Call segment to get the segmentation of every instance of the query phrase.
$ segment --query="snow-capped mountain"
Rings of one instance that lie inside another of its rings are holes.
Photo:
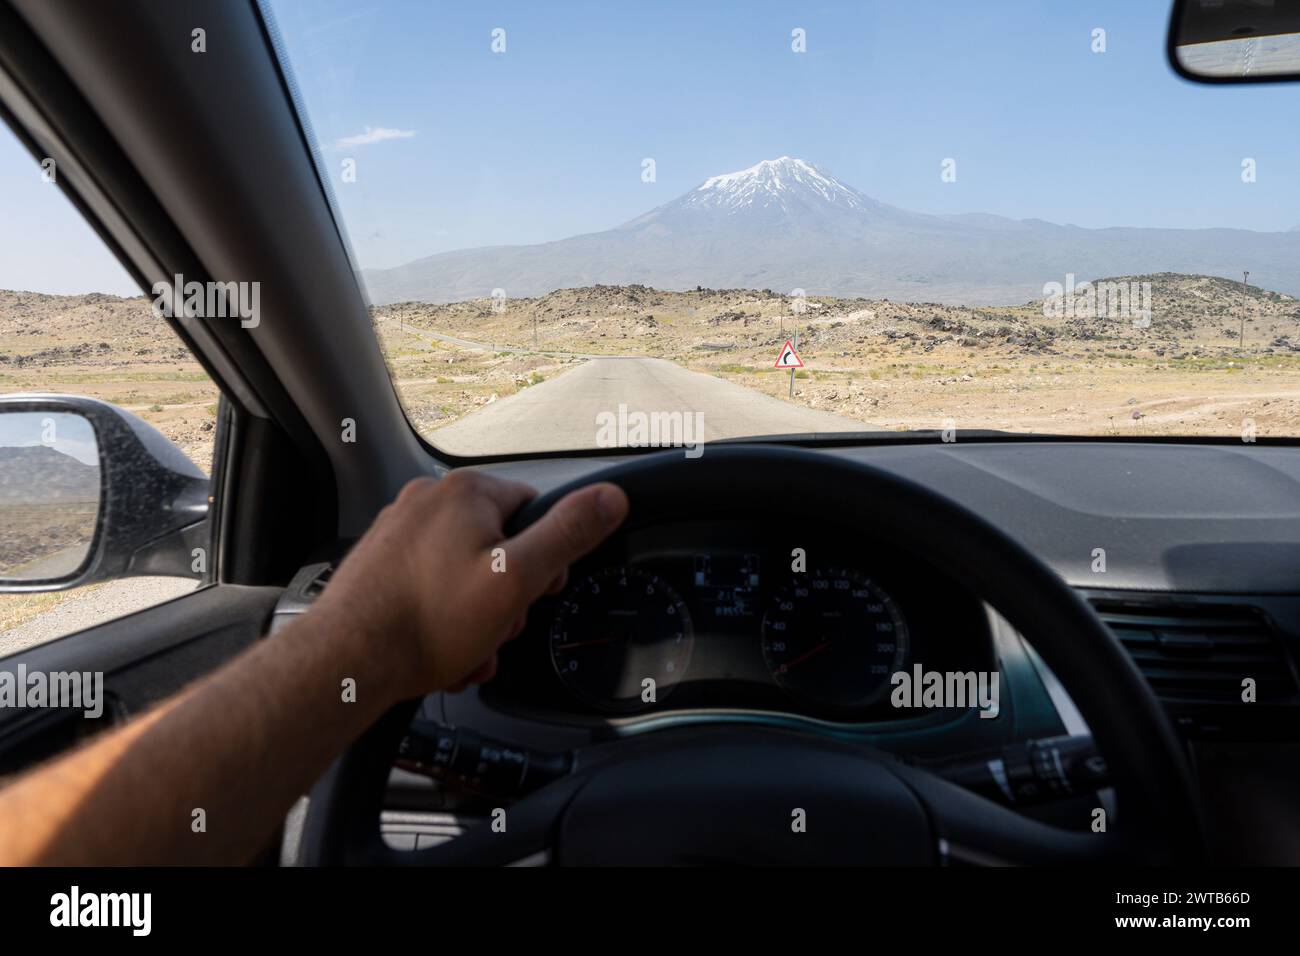
[[[748,208],[776,206],[787,212],[792,212],[811,201],[849,209],[867,209],[872,201],[855,190],[803,160],[784,156],[774,160],[765,160],[745,170],[711,177],[679,200],[680,207],[685,208],[734,212]]]
[[[609,230],[536,245],[488,247],[439,254],[388,270],[366,270],[362,275],[375,304],[409,300],[440,302],[482,297],[501,287],[511,297],[540,295],[563,287],[639,283],[665,289],[716,288],[805,289],[812,293],[982,305],[1021,303],[1041,296],[1046,282],[1111,275],[1176,272],[1236,277],[1246,268],[1263,287],[1300,295],[1300,232],[1261,233],[1243,230],[1091,229],[981,214],[933,216],[883,204],[806,160],[784,156],[734,172],[711,176],[694,189],[626,223]]]
[[[792,230],[796,232],[825,231],[858,234],[884,224],[942,227],[942,222],[880,203],[805,160],[783,156],[774,160],[766,160],[744,170],[710,177],[695,189],[621,227],[626,230],[637,230],[652,224],[688,231],[704,229]]]

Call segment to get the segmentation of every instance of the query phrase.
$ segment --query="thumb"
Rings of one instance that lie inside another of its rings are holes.
[[[570,493],[555,504],[541,519],[504,544],[515,568],[521,571],[530,600],[540,595],[568,565],[594,549],[624,521],[629,508],[627,496],[618,486],[611,483],[600,483]]]

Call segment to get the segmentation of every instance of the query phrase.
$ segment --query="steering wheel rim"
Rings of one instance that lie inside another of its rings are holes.
[[[786,510],[832,519],[850,532],[859,528],[917,554],[968,587],[1028,639],[1074,700],[1108,763],[1123,819],[1103,834],[1083,834],[1038,823],[919,769],[878,761],[929,817],[937,847],[961,851],[972,861],[1050,863],[1120,860],[1157,864],[1197,862],[1205,855],[1202,819],[1190,768],[1168,716],[1126,652],[1083,598],[1044,563],[990,522],[941,494],[895,474],[842,457],[781,446],[709,446],[699,459],[685,459],[680,451],[653,454],[585,476],[535,499],[512,518],[507,529],[511,535],[540,518],[557,500],[576,488],[605,480],[621,485],[632,503],[625,531],[684,513],[713,516],[767,513],[776,494],[801,493]],[[410,865],[514,861],[550,847],[576,804],[589,799],[602,768],[593,767],[556,782],[511,806],[507,836],[481,826],[442,846],[414,852],[389,849],[379,837],[379,816],[389,768],[418,702],[397,705],[349,749],[312,790],[304,832],[305,862]],[[799,748],[825,752],[828,764],[841,758],[834,744],[801,735]],[[711,747],[739,747],[734,732],[705,734]],[[795,752],[767,732],[776,764]],[[931,862],[947,861],[941,848]]]

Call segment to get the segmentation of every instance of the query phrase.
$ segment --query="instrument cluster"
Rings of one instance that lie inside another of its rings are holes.
[[[772,534],[733,523],[695,523],[633,531],[618,538],[573,568],[565,592],[534,607],[526,633],[503,651],[498,679],[485,689],[485,698],[503,706],[526,705],[553,710],[611,716],[670,710],[721,707],[794,712],[831,720],[862,721],[904,716],[890,707],[891,676],[914,666],[967,669],[989,660],[988,630],[980,602],[914,557],[861,540],[848,547],[828,533]]]

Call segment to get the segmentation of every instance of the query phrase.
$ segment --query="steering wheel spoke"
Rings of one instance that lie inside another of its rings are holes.
[[[472,827],[459,836],[434,847],[415,851],[386,850],[386,862],[406,866],[498,866],[531,865],[552,862],[557,828],[570,802],[585,782],[583,778],[574,776],[555,781],[505,809],[501,828],[495,828],[490,818]]]
[[[1074,865],[1118,862],[1124,854],[1122,838],[1117,833],[1062,829],[1036,820],[929,772],[915,767],[897,767],[897,772],[923,803],[930,815],[942,864],[964,866]]]

